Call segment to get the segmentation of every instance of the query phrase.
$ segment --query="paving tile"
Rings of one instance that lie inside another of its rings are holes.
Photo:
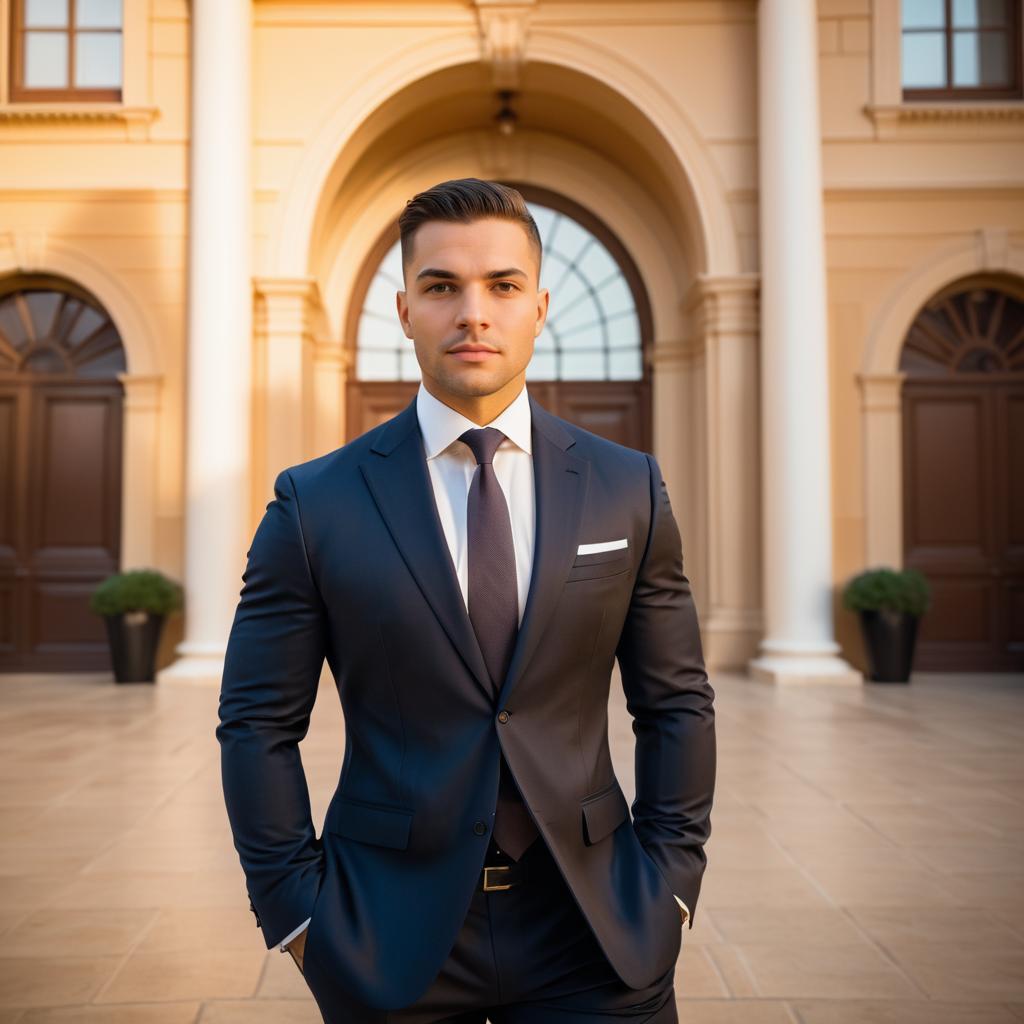
[[[793,1005],[799,1024],[1016,1024],[1016,1019],[1010,1009],[999,1004],[945,1003],[897,1000],[888,1002],[861,1000],[845,1002],[827,1002],[796,1000]]]
[[[0,960],[0,1008],[72,1005],[90,1002],[115,972],[121,960],[118,956],[70,957],[24,957],[2,956]]]
[[[214,998],[247,998],[255,993],[266,951],[257,950],[249,952],[227,951],[197,945],[195,949],[185,952],[163,953],[132,953],[116,975],[94,999],[97,1004],[149,1001],[175,1001]]]
[[[116,1006],[82,1006],[52,1009],[28,1010],[18,1020],[18,1024],[195,1024],[200,1012],[201,1003],[192,1002],[139,1003]]]
[[[6,957],[80,956],[126,954],[156,917],[153,910],[128,910],[116,908],[105,908],[101,910],[79,910],[62,907],[50,907],[31,912],[4,937],[3,947]]]

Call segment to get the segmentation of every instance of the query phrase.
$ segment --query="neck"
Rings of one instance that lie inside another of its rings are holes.
[[[525,370],[495,392],[486,395],[470,396],[455,394],[440,389],[434,380],[423,377],[423,385],[432,396],[479,426],[489,423],[516,399],[525,385]]]

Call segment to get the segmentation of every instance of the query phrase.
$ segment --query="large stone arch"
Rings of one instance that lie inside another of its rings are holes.
[[[895,282],[870,323],[858,382],[861,386],[864,459],[865,527],[865,565],[903,565],[902,438],[901,394],[904,375],[898,370],[902,345],[918,312],[933,295],[952,282],[980,272],[1010,273],[1024,281],[1024,246],[1014,244],[1005,228],[981,230],[935,252],[929,259],[922,261]]]
[[[740,272],[736,231],[723,188],[708,152],[677,101],[652,78],[615,53],[556,32],[539,31],[531,34],[525,58],[576,77],[593,96],[612,95],[630,111],[630,121],[652,156],[656,157],[674,192],[680,224],[688,225],[694,239],[693,272],[716,275]],[[266,269],[273,276],[292,278],[309,273],[317,229],[348,171],[368,145],[388,127],[388,118],[401,116],[401,109],[387,110],[388,104],[437,72],[480,64],[474,38],[461,33],[443,35],[393,54],[355,90],[342,97],[324,119],[315,137],[310,140],[281,200],[272,229],[270,250],[274,264]]]

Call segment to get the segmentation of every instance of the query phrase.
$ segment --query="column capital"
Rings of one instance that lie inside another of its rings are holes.
[[[261,322],[258,327],[268,334],[286,333],[295,336],[313,336],[320,330],[323,312],[318,280],[312,277],[300,276],[296,277],[268,277],[254,278],[253,285],[255,295],[262,300],[263,307],[259,312]]]
[[[759,329],[760,273],[745,273],[730,275],[716,275],[698,274],[682,299],[682,309],[691,319],[694,331],[699,334],[731,332],[756,333]]]

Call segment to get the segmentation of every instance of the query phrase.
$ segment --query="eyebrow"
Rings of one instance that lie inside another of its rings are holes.
[[[446,269],[426,267],[415,276],[417,281],[426,277],[433,277],[451,280],[458,280],[458,275]],[[503,269],[489,271],[484,275],[485,279],[503,278],[517,275],[527,279],[528,275],[518,267],[510,267]]]

